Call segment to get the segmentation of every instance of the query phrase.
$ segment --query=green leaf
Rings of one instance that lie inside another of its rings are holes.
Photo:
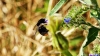
[[[94,4],[94,10],[96,10],[98,15],[98,19],[100,20],[100,9],[97,3],[97,0],[91,0],[92,4]]]
[[[84,56],[83,52],[84,53],[83,51],[84,47],[85,47],[89,44],[96,39],[96,37],[98,34],[99,29],[95,27],[93,27],[89,29],[89,33],[87,37],[84,41],[80,49],[79,56]]]
[[[62,17],[56,16],[58,17],[54,16],[51,16],[49,20],[49,24],[48,24],[47,28],[51,34],[52,35],[52,39],[53,47],[60,51],[62,54],[63,55],[68,56],[66,55],[71,56],[71,53],[68,51],[69,47],[68,40],[62,35],[60,31],[59,31],[62,24],[62,20],[63,22]]]
[[[60,49],[60,48],[57,37],[55,36],[57,35],[52,35],[52,39],[53,47],[58,49],[59,51]]]
[[[91,0],[84,0],[88,5],[92,5]]]
[[[67,1],[69,0],[60,0],[54,7],[51,11],[49,15],[51,16],[52,15],[60,9],[63,4]]]
[[[64,56],[72,56],[72,55],[69,51],[68,49],[69,47],[68,41],[59,31],[56,36],[57,36],[58,41],[60,48],[61,52],[63,55]]]
[[[72,56],[72,54],[67,50],[63,50],[62,52],[63,56]]]
[[[58,41],[62,50],[68,50],[69,46],[68,41],[59,31],[57,34]]]
[[[73,38],[70,42],[71,47],[72,46],[75,46],[80,43],[83,39],[82,36],[80,36]]]
[[[98,34],[99,29],[95,27],[93,27],[89,29],[89,33],[87,37],[87,41],[85,45],[83,46],[85,47],[90,43],[95,40]]]

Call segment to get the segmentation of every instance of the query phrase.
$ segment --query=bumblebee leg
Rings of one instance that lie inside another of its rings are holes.
[[[34,30],[35,29],[37,25],[35,25],[33,29]]]
[[[33,35],[34,35],[35,38],[38,28],[37,30],[37,25],[35,25],[33,29],[34,31]]]
[[[34,34],[35,38],[36,36],[36,34],[38,29],[37,28]]]

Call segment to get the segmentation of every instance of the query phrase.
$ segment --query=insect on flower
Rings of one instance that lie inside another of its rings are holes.
[[[46,25],[47,25],[48,20],[43,18],[41,18],[37,23],[34,28],[37,27],[36,30],[35,35],[37,31],[42,35],[44,36],[48,35],[48,31],[45,26]]]
[[[64,23],[68,24],[70,22],[71,18],[64,18]]]

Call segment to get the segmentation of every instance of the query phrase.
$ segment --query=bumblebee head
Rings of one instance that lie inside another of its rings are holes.
[[[37,26],[41,25],[43,23],[47,23],[48,20],[43,18],[41,19],[37,22]]]

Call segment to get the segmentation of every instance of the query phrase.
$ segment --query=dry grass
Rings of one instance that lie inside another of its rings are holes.
[[[40,8],[42,10],[43,7],[44,9],[44,3],[48,3],[43,0],[0,0],[0,56],[36,56],[37,53],[40,56],[48,56],[51,54],[47,53],[47,52],[53,49],[51,45],[51,40],[48,39],[50,38],[46,39],[46,37],[42,37],[39,33],[35,38],[33,33],[34,32],[33,28],[36,23],[40,18],[45,17],[46,13],[46,11],[41,12],[37,11],[39,12],[36,12],[37,8]]]

